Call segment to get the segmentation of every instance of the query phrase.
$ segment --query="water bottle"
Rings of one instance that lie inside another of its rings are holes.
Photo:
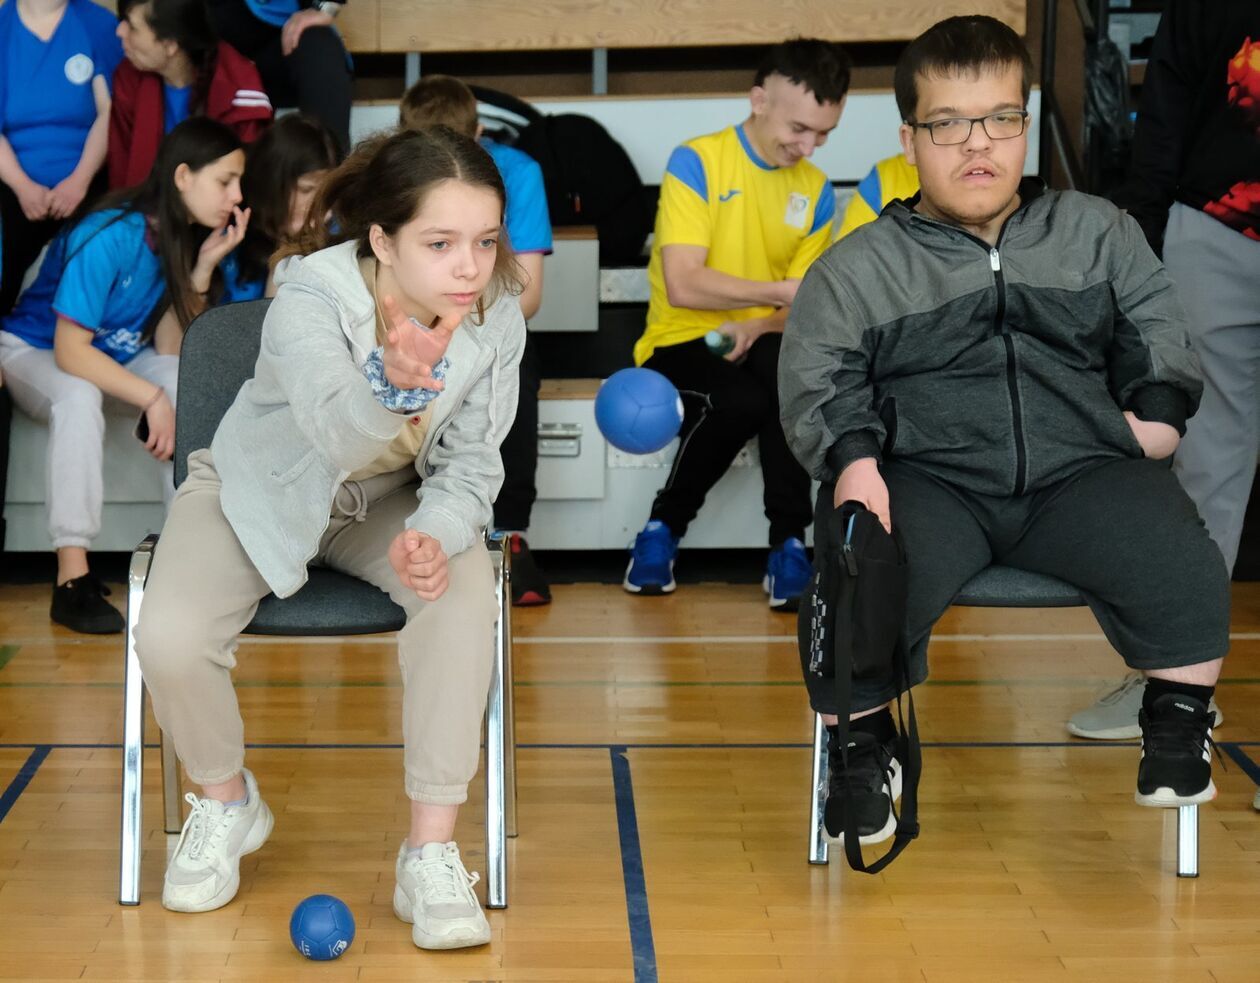
[[[733,350],[736,342],[733,336],[717,330],[711,330],[705,334],[705,342],[710,352],[719,357],[724,356]]]

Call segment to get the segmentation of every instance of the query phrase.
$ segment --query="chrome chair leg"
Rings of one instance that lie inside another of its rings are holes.
[[[826,798],[828,775],[827,736],[821,715],[815,714],[810,796],[809,864],[826,865],[829,861],[828,844],[824,838],[823,813]]]
[[[511,556],[509,542],[505,539],[503,543],[502,560],[498,591],[502,600],[500,608],[501,615],[496,637],[496,644],[502,655],[504,687],[503,698],[505,742],[505,801],[505,827],[507,836],[513,838],[518,835],[517,820],[517,784],[514,694],[511,587]]]
[[[1198,805],[1191,805],[1178,807],[1177,826],[1177,877],[1198,878]]]
[[[139,905],[140,866],[142,847],[142,800],[144,717],[144,687],[135,647],[134,635],[153,552],[157,536],[148,536],[133,552],[128,575],[128,588],[124,677],[124,704],[119,893],[119,903],[125,905]]]
[[[183,801],[181,796],[180,771],[178,758],[168,735],[159,727],[161,764],[163,779],[164,831],[169,834],[176,834],[181,832],[183,825]]]
[[[505,613],[510,607],[510,596],[505,589],[504,564],[504,550],[497,544],[491,544],[491,556],[495,574],[497,612],[492,670],[485,720],[486,802],[486,872],[488,909],[507,907],[505,800],[506,733],[504,713],[505,671],[503,637]]]

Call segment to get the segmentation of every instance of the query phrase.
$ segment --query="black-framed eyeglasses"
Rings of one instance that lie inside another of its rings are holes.
[[[990,139],[999,140],[1015,138],[1023,134],[1030,114],[1024,110],[1007,110],[979,117],[967,118],[946,118],[923,122],[905,121],[912,128],[927,130],[934,144],[944,146],[964,144],[969,140],[975,123],[979,122]]]

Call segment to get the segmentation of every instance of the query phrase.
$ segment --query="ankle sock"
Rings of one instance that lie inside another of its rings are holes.
[[[1146,681],[1143,697],[1143,710],[1150,713],[1156,700],[1164,695],[1175,694],[1188,696],[1200,702],[1206,707],[1214,694],[1215,686],[1204,686],[1166,680],[1149,676]]]
[[[896,738],[896,729],[889,706],[876,712],[851,721],[849,728],[851,732],[861,732],[871,735],[880,743],[889,743]],[[839,729],[838,725],[827,726],[828,738],[828,747],[830,751],[838,751],[838,739]]]

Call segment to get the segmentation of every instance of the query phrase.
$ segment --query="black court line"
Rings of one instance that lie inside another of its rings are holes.
[[[627,745],[615,745],[609,747],[614,787],[624,885],[631,943],[635,983],[657,983],[658,975],[634,798],[630,765],[626,756]]]
[[[1235,761],[1244,772],[1256,785],[1260,787],[1260,766],[1242,750],[1242,742],[1221,742],[1217,745],[1224,749],[1231,759]]]
[[[25,763],[0,797],[0,823],[2,823],[11,809],[25,790],[48,755],[53,750],[53,746],[48,744],[35,746]]]

